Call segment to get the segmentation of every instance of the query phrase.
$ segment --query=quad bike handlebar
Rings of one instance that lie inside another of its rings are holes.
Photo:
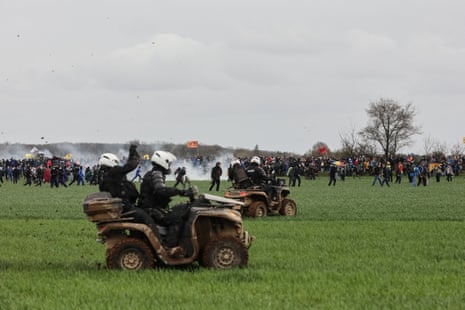
[[[197,186],[193,185],[186,190],[180,190],[180,195],[189,198],[190,202],[192,202],[198,198],[199,191]]]

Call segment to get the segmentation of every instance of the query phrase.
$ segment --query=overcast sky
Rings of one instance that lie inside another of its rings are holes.
[[[411,102],[417,110],[416,124],[422,127],[423,135],[415,137],[410,149],[402,150],[421,152],[426,137],[451,146],[461,143],[465,133],[465,0],[343,0],[233,1],[201,0],[141,1],[1,0],[0,5],[0,142],[40,143],[73,142],[127,142],[135,139],[146,143],[165,142],[182,143],[196,139],[201,144],[216,144],[226,147],[243,147],[304,153],[320,140],[327,143],[331,150],[341,148],[340,134],[361,129],[369,123],[365,109],[372,102],[384,98],[392,99],[403,105]]]

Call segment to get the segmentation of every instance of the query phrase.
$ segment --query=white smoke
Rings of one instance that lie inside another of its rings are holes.
[[[49,150],[46,145],[29,147],[19,144],[4,144],[0,146],[0,159],[23,159],[29,156],[36,158],[41,154],[46,158],[58,157],[63,158],[70,155],[72,162],[82,165],[84,167],[92,167],[98,164],[98,160],[101,154],[97,154],[79,149],[76,145],[68,144],[58,147],[54,154]],[[231,161],[234,157],[232,153],[223,153],[209,160],[206,155],[201,163],[197,160],[189,158],[180,158],[171,165],[172,173],[167,176],[167,180],[175,180],[174,171],[179,167],[185,167],[187,177],[191,180],[210,180],[211,169],[215,166],[216,162],[221,162],[222,173],[221,180],[227,180],[228,176],[227,172]],[[128,155],[128,148],[114,148],[107,151],[113,153],[124,163]],[[152,168],[150,160],[141,160],[141,172],[142,176]],[[128,174],[128,179],[132,179],[137,171],[135,170]]]
[[[36,152],[43,152],[45,156],[50,156],[51,154],[47,149],[41,150],[35,147],[31,148],[28,148],[23,145],[16,144],[12,144],[10,145],[1,145],[0,148],[0,159],[24,159],[29,154],[33,155],[31,154],[35,151]]]
[[[230,164],[233,158],[233,154],[226,153],[215,157],[215,158],[210,160],[204,159],[201,163],[195,159],[187,158],[183,158],[179,159],[172,163],[171,167],[172,173],[167,176],[167,180],[175,180],[174,171],[179,167],[185,167],[186,171],[186,176],[191,180],[210,180],[211,169],[216,165],[216,162],[221,162],[221,167],[223,172],[221,178],[223,180],[227,180],[228,176],[227,172]],[[141,174],[143,175],[152,168],[151,162],[148,160],[142,162],[141,167]],[[136,171],[134,171],[127,175],[130,180],[135,176]]]
[[[76,163],[85,167],[91,167],[98,164],[98,161],[101,154],[88,151],[84,151],[74,144],[66,143],[66,144],[54,146],[55,152],[53,153],[48,149],[46,145],[27,147],[20,144],[12,144],[0,145],[0,159],[11,159],[11,158],[19,160],[29,158],[38,159],[41,155],[45,158],[51,158],[56,157],[69,159],[74,163]],[[110,146],[107,152],[113,153],[124,162],[128,155],[128,150]]]

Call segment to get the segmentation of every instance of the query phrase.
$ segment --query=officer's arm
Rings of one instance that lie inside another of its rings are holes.
[[[155,195],[159,195],[165,197],[171,197],[180,194],[180,190],[174,187],[166,187],[165,183],[163,179],[163,175],[160,173],[154,173],[152,174],[152,178],[151,180]]]

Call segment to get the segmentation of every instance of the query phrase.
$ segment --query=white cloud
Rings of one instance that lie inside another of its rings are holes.
[[[112,51],[101,59],[95,65],[94,72],[98,80],[104,87],[116,90],[173,90],[200,87],[211,88],[222,88],[229,81],[222,71],[221,51],[216,46],[209,46],[193,39],[174,34],[157,34],[145,41],[132,46],[122,48]]]
[[[381,97],[397,99],[401,104],[411,102],[419,107],[418,121],[435,137],[442,137],[451,145],[464,135],[459,126],[464,110],[465,92],[462,81],[465,74],[465,21],[462,17],[465,4],[458,0],[356,1],[236,1],[227,3],[203,0],[154,3],[148,0],[83,2],[34,1],[6,2],[0,13],[4,26],[0,30],[2,54],[0,61],[0,101],[11,116],[2,122],[9,140],[25,142],[36,139],[30,128],[36,128],[52,142],[121,141],[131,140],[184,142],[195,138],[202,142],[252,148],[257,144],[264,149],[290,149],[300,152],[307,151],[315,141],[325,141],[333,148],[339,148],[339,133],[351,124],[363,127],[366,123],[365,107]],[[37,122],[37,115],[53,117],[53,126],[48,122]],[[64,107],[73,109],[72,117],[63,112]]]

